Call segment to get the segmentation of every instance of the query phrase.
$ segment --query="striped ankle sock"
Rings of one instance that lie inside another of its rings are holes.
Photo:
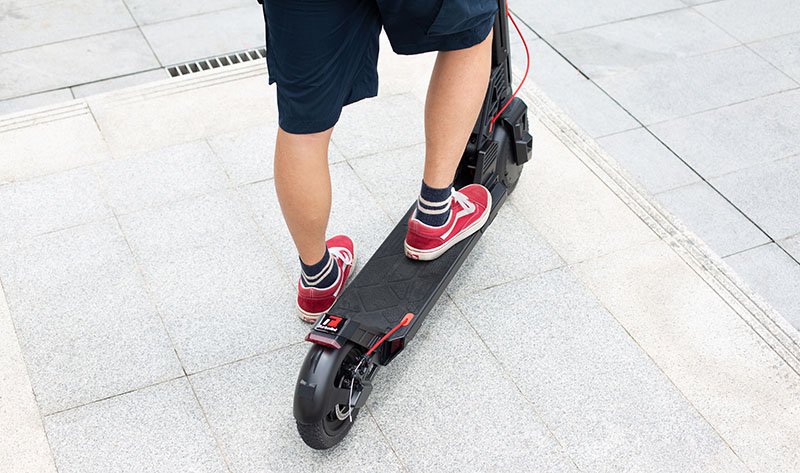
[[[339,273],[339,266],[326,248],[325,256],[318,262],[311,265],[307,265],[301,260],[301,282],[304,287],[313,287],[319,289],[323,289],[331,287],[337,280]]]
[[[450,216],[451,204],[452,184],[445,188],[440,189],[429,187],[423,180],[417,206],[416,218],[426,225],[436,227],[444,225],[448,220]]]

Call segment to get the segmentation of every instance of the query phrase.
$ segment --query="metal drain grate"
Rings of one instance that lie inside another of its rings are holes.
[[[258,48],[256,49],[248,50],[186,63],[178,65],[170,66],[167,69],[171,77],[176,77],[186,75],[197,72],[236,64],[253,60],[264,59],[266,56],[266,48]]]

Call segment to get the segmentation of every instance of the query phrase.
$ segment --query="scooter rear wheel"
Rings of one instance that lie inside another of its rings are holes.
[[[302,439],[309,447],[320,450],[328,449],[339,443],[349,432],[360,410],[353,407],[351,414],[351,409],[348,405],[339,404],[335,406],[319,420],[313,423],[305,423],[297,422],[297,429]],[[353,345],[348,344],[339,349],[341,362],[333,382],[334,387],[349,389],[352,371],[359,361],[360,353]]]

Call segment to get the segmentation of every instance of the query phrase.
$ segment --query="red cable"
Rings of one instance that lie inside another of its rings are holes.
[[[521,81],[511,96],[508,100],[492,119],[490,123],[490,134],[493,129],[494,123],[515,97],[528,77],[531,62],[529,48],[521,31],[508,8],[508,3],[506,0],[506,13],[517,32],[524,46],[527,60],[525,72]]]
[[[396,331],[400,328],[409,325],[414,316],[415,315],[409,312],[405,315],[401,321],[380,339],[366,352],[365,357],[369,356],[387,339]]]

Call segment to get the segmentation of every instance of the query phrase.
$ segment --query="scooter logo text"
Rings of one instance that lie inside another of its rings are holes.
[[[334,334],[338,333],[344,324],[343,325],[344,318],[339,316],[329,315],[326,314],[320,321],[314,329]]]

